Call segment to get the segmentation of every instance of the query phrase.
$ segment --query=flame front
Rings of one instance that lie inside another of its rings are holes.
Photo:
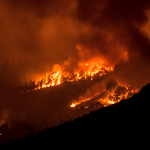
[[[78,47],[79,53],[78,55],[81,61],[77,61],[77,59],[73,57],[71,57],[66,61],[64,61],[62,65],[56,64],[53,66],[52,71],[49,72],[44,75],[40,76],[37,80],[35,80],[32,90],[28,90],[28,92],[40,89],[54,86],[58,86],[64,82],[71,82],[80,80],[84,79],[84,80],[88,79],[93,80],[94,76],[98,76],[101,77],[106,74],[106,73],[114,70],[114,65],[109,63],[109,62],[102,57],[101,59],[98,55],[98,57],[93,57],[85,61],[83,56],[90,52],[87,50],[81,51],[81,47]],[[117,96],[116,97],[117,86],[115,89],[109,90],[105,89],[103,92],[98,92],[95,94],[91,96],[89,96],[85,98],[79,98],[78,100],[73,102],[70,106],[71,107],[76,107],[76,106],[88,101],[95,100],[95,102],[99,102],[105,106],[111,105],[116,103],[123,99],[129,98],[129,93],[133,95],[134,92],[135,94],[135,90],[130,90],[130,88],[129,87],[125,87],[125,92]],[[72,66],[72,62],[76,64],[75,66]],[[88,106],[84,107],[88,109]],[[78,62],[77,64],[74,62]],[[104,94],[105,96],[102,95]]]
[[[69,67],[65,65],[57,65],[59,64],[54,65],[52,71],[43,76],[42,76],[36,80],[34,87],[36,88],[32,89],[33,90],[42,89],[40,88],[45,88],[53,86],[57,86],[61,84],[66,81],[69,82],[78,81],[78,80],[90,78],[92,80],[95,75],[99,75],[101,77],[107,73],[108,72],[113,71],[114,67],[113,65],[109,65],[105,62],[103,61],[99,58],[94,58],[96,59],[92,59],[86,62],[79,62],[77,67],[75,68],[77,69],[70,69],[69,71],[65,68]]]
[[[94,100],[96,102],[94,103],[99,102],[105,106],[105,107],[116,103],[121,101],[121,100],[129,98],[134,95],[134,94],[139,92],[139,89],[135,87],[133,87],[131,85],[127,86],[117,86],[114,88],[110,90],[106,89],[102,91],[104,92],[99,92],[93,95],[88,98],[82,99],[82,97],[78,99],[79,100],[74,102],[69,106],[71,107],[75,107],[79,105],[88,101]],[[86,108],[89,106],[85,107]]]

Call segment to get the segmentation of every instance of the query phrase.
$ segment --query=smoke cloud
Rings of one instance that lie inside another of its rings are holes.
[[[135,1],[133,0],[129,2],[125,1],[113,0],[114,1],[109,0],[103,1],[93,0],[95,1],[78,1],[78,5],[77,18],[85,24],[89,24],[93,28],[97,28],[98,32],[85,37],[83,41],[80,42],[85,45],[92,50],[96,49],[109,60],[111,60],[117,64],[116,68],[112,74],[114,73],[115,78],[122,78],[122,80],[126,80],[127,84],[132,84],[139,86],[140,88],[145,84],[150,81],[148,76],[149,76],[149,67],[150,62],[149,61],[150,53],[149,48],[150,50],[149,29],[148,25],[150,15],[149,11],[150,3],[149,1]],[[126,60],[128,61],[121,61]]]

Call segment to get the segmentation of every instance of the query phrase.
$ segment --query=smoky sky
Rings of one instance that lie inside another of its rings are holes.
[[[96,56],[104,58],[107,61],[115,66],[114,71],[105,76],[105,80],[108,79],[114,78],[128,84],[133,84],[141,88],[144,85],[149,82],[150,70],[149,72],[150,64],[150,34],[149,21],[150,15],[149,11],[150,7],[150,0],[84,0],[29,0],[1,0],[0,3],[0,89],[2,89],[0,93],[1,96],[0,101],[0,124],[3,120],[11,122],[11,121],[16,119],[25,120],[29,119],[31,121],[34,117],[34,121],[39,120],[41,121],[44,117],[48,119],[52,118],[53,122],[60,114],[66,115],[70,110],[69,105],[72,99],[74,99],[82,93],[82,88],[85,93],[87,84],[79,84],[76,88],[72,85],[62,85],[56,88],[35,91],[31,93],[21,95],[14,87],[19,87],[31,80],[34,80],[34,77],[51,70],[54,64],[63,64],[67,62],[71,63],[72,69],[83,59],[87,60]]]
[[[93,27],[97,27],[101,30],[105,30],[111,33],[113,37],[113,42],[116,40],[127,50],[130,54],[135,55],[139,53],[149,58],[149,45],[150,45],[148,37],[139,29],[148,22],[148,17],[145,12],[149,7],[150,4],[149,1],[135,1],[133,0],[129,2],[127,1],[112,0],[100,1],[95,0],[93,1],[79,1],[78,4],[78,11],[77,15],[80,20],[81,21],[85,23],[89,24]],[[93,47],[95,46],[98,47],[101,51],[101,44],[106,44],[110,45],[103,38],[103,35],[98,34],[100,35],[94,35],[95,40],[88,44]],[[106,52],[109,53],[110,49],[105,48]],[[104,40],[105,41],[100,40],[102,39]],[[99,42],[102,41],[103,43]]]
[[[2,66],[5,62],[11,69],[12,64],[17,66],[10,70],[11,74],[13,70],[15,80],[27,80],[32,79],[32,75],[44,72],[49,71],[54,64],[61,64],[70,57],[76,56],[78,52],[76,45],[79,44],[83,49],[87,49],[91,51],[90,56],[91,57],[96,55],[105,57],[110,63],[117,64],[122,60],[126,60],[125,53],[128,53],[127,58],[131,58],[139,55],[139,57],[149,60],[149,55],[150,42],[147,33],[142,30],[142,28],[149,20],[146,11],[150,8],[150,3],[148,0],[138,1],[131,0],[130,2],[126,1],[112,0],[96,0],[92,1],[78,0],[69,1],[53,0],[16,0],[15,2],[12,0],[2,0],[0,3],[1,10],[0,21],[0,51],[1,53],[0,58],[0,63]],[[9,73],[9,69],[5,70],[1,69],[1,74],[4,72]],[[20,67],[18,67],[18,63],[20,63]]]

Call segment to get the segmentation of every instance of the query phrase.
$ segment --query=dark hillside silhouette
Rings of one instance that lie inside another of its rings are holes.
[[[150,108],[149,110],[150,104],[150,82],[148,85],[142,88],[140,92],[127,100],[123,100],[119,103],[112,105],[108,107],[104,107],[96,111],[94,111],[87,115],[85,115],[81,118],[77,118],[73,121],[68,122],[52,128],[45,131],[41,133],[39,133],[35,136],[27,136],[22,140],[14,140],[7,143],[3,143],[0,147],[0,150],[12,149],[19,150],[25,150],[29,149],[34,150],[61,149],[68,150],[66,149],[73,150],[75,149],[80,150],[84,150],[113,149],[117,150],[138,149],[150,149]]]

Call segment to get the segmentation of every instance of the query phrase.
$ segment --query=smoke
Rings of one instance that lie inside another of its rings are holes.
[[[88,1],[88,4],[84,1],[79,1],[78,4],[78,12],[77,17],[83,22],[99,29],[101,32],[104,31],[108,32],[107,37],[109,36],[109,33],[112,37],[112,42],[115,44],[116,41],[125,49],[131,54],[135,54],[139,52],[143,54],[143,55],[147,53],[148,53],[149,44],[149,40],[140,29],[140,28],[148,22],[148,18],[145,12],[149,7],[149,1],[135,1],[133,0],[129,2],[125,1],[114,0],[112,1],[109,0],[105,1],[99,1],[96,0],[92,1]],[[106,40],[107,38],[101,34],[95,34],[97,40],[93,39],[93,41],[91,41],[90,46],[95,47],[99,47],[100,52],[102,50],[101,46],[102,42],[105,48],[109,44],[112,44],[108,41],[107,43]],[[108,50],[105,52],[110,52],[109,48],[104,50]],[[94,44],[92,43],[94,40],[95,42]],[[116,49],[116,47],[113,48]]]
[[[127,1],[111,0],[101,1],[96,0],[92,1],[78,1],[78,9],[77,18],[85,24],[89,24],[92,28],[96,28],[98,32],[90,34],[90,36],[86,36],[81,43],[86,47],[91,49],[93,53],[96,48],[99,53],[104,55],[109,61],[111,60],[117,64],[114,71],[111,75],[115,78],[120,78],[129,84],[134,84],[141,88],[145,84],[150,81],[148,77],[150,73],[149,70],[150,64],[149,60],[150,54],[149,50],[150,48],[150,42],[148,34],[149,34],[149,28],[147,24],[149,20],[149,16],[150,16],[148,11],[150,6],[150,2],[146,0],[144,1],[135,1],[133,0],[129,2]]]
[[[53,65],[57,63],[61,64],[70,57],[75,57],[78,52],[76,45],[80,45],[81,51],[87,50],[91,51],[90,57],[97,55],[100,56],[113,64],[118,64],[122,61],[132,60],[136,57],[138,59],[142,57],[141,61],[149,61],[149,50],[150,46],[148,35],[144,32],[143,27],[149,21],[146,12],[149,8],[149,1],[145,0],[141,2],[133,0],[129,2],[125,1],[113,0],[100,1],[96,0],[92,1],[81,1],[77,0],[71,1],[62,1],[58,0],[56,1],[50,0],[38,1],[32,0],[28,1],[22,0],[24,1],[16,0],[18,1],[7,0],[5,1],[1,1],[1,14],[0,19],[2,23],[0,25],[1,32],[0,39],[0,45],[1,55],[0,64],[8,63],[9,68],[16,65],[15,73],[16,75],[12,80],[28,81],[32,79],[33,80],[36,75],[50,71]],[[18,63],[20,63],[20,68],[18,68]],[[7,74],[5,79],[8,80]],[[7,73],[9,73],[8,69]]]
[[[0,124],[14,120],[27,120],[40,122],[44,118],[55,121],[55,118],[61,114],[62,111],[64,116],[70,112],[68,105],[71,99],[76,99],[82,93],[86,92],[87,87],[91,85],[87,83],[78,83],[78,87],[71,84],[62,85],[48,90],[36,91],[32,93],[20,93],[21,87],[31,80],[33,80],[38,76],[52,70],[54,64],[64,64],[69,67],[68,70],[78,66],[78,62],[85,60],[85,61],[99,56],[109,64],[115,65],[114,71],[106,75],[105,80],[113,78],[117,81],[123,81],[126,85],[130,84],[135,85],[140,88],[144,85],[149,82],[150,54],[150,34],[149,21],[150,15],[149,11],[150,5],[150,0],[132,0],[128,1],[122,0],[74,0],[72,1],[52,0],[0,0],[0,33],[0,86],[1,90],[0,111]],[[74,110],[71,114],[75,114]],[[48,125],[52,125],[50,121]]]
[[[0,47],[1,55],[0,64],[2,65],[6,63],[12,67],[12,64],[17,68],[15,72],[20,74],[20,69],[25,71],[18,77],[23,78],[32,79],[32,74],[37,74],[50,70],[53,64],[62,62],[68,58],[68,56],[72,56],[76,54],[76,49],[75,45],[76,45],[77,38],[80,34],[80,30],[78,33],[78,23],[72,19],[71,20],[70,14],[74,9],[74,2],[70,3],[68,2],[63,3],[60,1],[33,1],[35,0],[29,1],[18,1],[14,2],[10,0],[6,1],[1,1],[1,14],[0,18],[1,22],[0,27],[1,31],[0,40]],[[17,67],[20,62],[20,68]]]

